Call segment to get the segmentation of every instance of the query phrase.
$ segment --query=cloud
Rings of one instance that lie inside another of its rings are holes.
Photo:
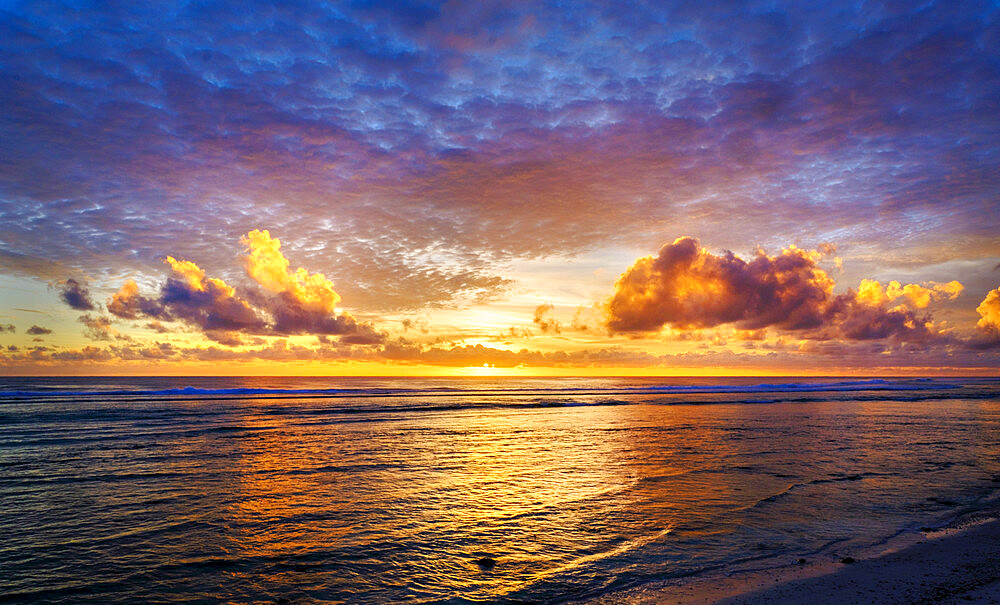
[[[94,340],[110,340],[114,338],[124,338],[112,327],[110,318],[103,316],[98,316],[94,317],[87,314],[79,317],[78,319],[86,328],[84,332],[87,337]]]
[[[167,256],[164,261],[172,271],[156,298],[142,296],[135,281],[128,281],[113,295],[108,305],[109,313],[127,319],[148,318],[160,321],[179,321],[198,327],[209,338],[227,346],[242,345],[240,334],[271,335],[313,334],[322,335],[340,335],[342,341],[349,344],[376,344],[385,337],[368,324],[359,322],[346,312],[337,313],[336,306],[341,297],[333,290],[333,284],[321,273],[310,273],[302,267],[292,272],[280,248],[282,244],[267,231],[253,230],[240,239],[246,250],[244,266],[248,274],[259,287],[246,289],[242,293],[221,279],[210,277],[194,262]]]
[[[47,328],[36,325],[32,325],[26,332],[27,334],[32,335],[44,335],[51,334],[52,330]]]
[[[863,279],[857,291],[858,299],[872,306],[884,305],[892,302],[902,297],[906,298],[913,307],[920,309],[926,308],[932,301],[945,299],[954,300],[963,292],[964,286],[959,282],[954,280],[945,284],[931,283],[927,286],[912,284],[903,285],[898,281],[892,280],[885,288],[877,280]]]
[[[894,337],[905,340],[923,340],[935,336],[928,318],[916,316],[914,309],[924,309],[932,300],[955,299],[964,288],[958,281],[926,286],[891,281],[887,288],[873,280],[863,279],[858,289],[839,295],[833,295],[834,281],[816,263],[822,253],[806,251],[792,246],[773,258],[761,250],[748,262],[729,252],[720,255],[712,254],[692,237],[682,237],[662,247],[658,255],[639,258],[617,281],[614,294],[606,305],[608,330],[614,333],[639,334],[657,332],[666,326],[683,330],[709,328],[730,323],[740,330],[755,331],[769,327],[796,332],[805,338],[864,340]],[[913,308],[904,305],[886,306],[901,298]]]
[[[290,263],[280,250],[281,244],[277,238],[272,238],[268,230],[253,230],[241,238],[240,242],[246,247],[245,266],[250,277],[268,291],[286,296],[305,310],[326,314],[334,313],[336,303],[340,301],[340,297],[333,289],[333,284],[321,273],[310,273],[304,268],[300,267],[294,272],[289,271]]]
[[[173,273],[161,287],[158,298],[152,298],[141,295],[136,282],[129,280],[113,296],[107,307],[111,314],[126,319],[148,318],[160,321],[180,321],[197,326],[207,333],[238,331],[264,332],[265,322],[248,302],[237,296],[235,289],[219,279],[206,277],[205,272],[191,261],[180,261],[169,255],[164,262],[170,266]]]
[[[52,352],[48,355],[48,359],[52,361],[77,363],[84,362],[107,362],[116,358],[115,354],[112,350],[88,345],[80,349]]]
[[[66,275],[67,269],[63,264],[52,260],[0,249],[0,267],[4,273],[8,274],[42,278],[48,280],[56,280]],[[0,209],[4,203],[0,200]]]
[[[268,311],[273,319],[272,332],[280,334],[314,334],[343,335],[359,344],[378,341],[378,337],[373,330],[360,325],[347,313],[337,314],[335,307],[341,298],[333,288],[333,283],[321,273],[309,273],[305,268],[299,267],[294,272],[289,270],[290,263],[281,251],[281,242],[276,238],[272,238],[268,230],[253,230],[240,239],[246,250],[244,263],[247,273],[266,292],[274,296],[258,296],[254,299]]]
[[[182,249],[192,258],[205,259],[266,216],[269,225],[311,252],[310,264],[337,267],[338,292],[357,310],[418,307],[503,290],[496,262],[590,250],[654,239],[667,221],[681,232],[711,228],[712,245],[738,247],[745,233],[758,233],[770,247],[800,237],[816,241],[845,236],[884,262],[934,263],[936,258],[994,258],[998,237],[982,217],[997,215],[997,99],[1000,86],[995,70],[995,10],[987,3],[946,2],[830,5],[752,1],[708,7],[685,2],[634,4],[615,12],[598,2],[515,4],[501,11],[448,4],[434,7],[300,4],[293,9],[250,10],[224,20],[215,4],[193,4],[168,13],[135,4],[69,9],[29,3],[9,7],[0,25],[5,60],[0,75],[11,91],[0,98],[2,156],[0,210],[5,235],[0,263],[14,271],[50,276],[53,262],[80,271],[152,271],[164,249]]]
[[[166,343],[129,342],[70,349],[36,347],[26,350],[10,346],[0,353],[0,366],[32,370],[40,364],[72,366],[80,361],[153,363],[168,362],[332,361],[348,361],[450,367],[490,366],[498,368],[531,367],[607,368],[632,367],[702,368],[711,366],[789,370],[802,369],[857,373],[859,369],[884,373],[895,368],[915,370],[924,375],[929,366],[939,370],[980,368],[988,371],[994,369],[999,358],[991,346],[974,350],[889,341],[802,341],[796,345],[778,343],[758,346],[759,351],[736,351],[709,349],[658,355],[631,347],[613,346],[581,349],[570,351],[505,350],[479,345],[423,346],[401,339],[388,340],[380,345],[359,347],[331,341],[321,342],[319,347],[304,346],[279,338],[244,349],[213,346],[179,347]]]
[[[890,275],[894,266],[946,263],[929,276],[946,282],[953,267],[994,266],[1000,238],[988,217],[1000,215],[1000,153],[995,6],[980,2],[876,3],[633,3],[615,10],[586,0],[576,3],[539,2],[529,5],[319,3],[232,12],[214,3],[189,3],[172,12],[137,3],[67,7],[29,2],[8,6],[0,23],[0,79],[10,85],[0,99],[0,271],[55,280],[70,276],[155,275],[166,250],[190,260],[145,292],[126,284],[107,306],[116,318],[191,326],[229,347],[258,335],[329,334],[360,342],[379,342],[379,331],[326,303],[342,296],[353,314],[489,299],[512,284],[499,275],[511,262],[591,253],[603,263],[626,249],[656,250],[666,224],[676,233],[702,233],[708,248],[741,250],[745,266],[720,258],[713,264],[751,281],[719,281],[762,300],[712,300],[711,293],[676,295],[666,317],[632,299],[619,307],[618,327],[629,336],[704,324],[822,339],[937,338],[925,310],[953,295],[931,284],[861,283],[853,294],[833,295],[806,259],[780,255],[760,261],[745,252],[749,234],[773,251],[790,241],[839,242],[820,246],[824,267],[847,263],[865,275]],[[223,253],[238,236],[257,234],[249,283],[232,276]],[[602,320],[584,308],[571,325],[598,330]],[[291,268],[285,256],[336,278]],[[254,229],[263,218],[284,244]]]
[[[822,242],[817,247],[817,251],[823,256],[832,256],[836,254],[837,248],[836,243],[828,242]]]
[[[169,256],[164,260],[170,266],[174,273],[162,287],[159,301],[170,313],[172,317],[198,326],[204,330],[246,331],[255,332],[264,330],[265,322],[248,302],[237,295],[235,289],[220,279],[207,277],[204,271],[192,262],[181,260]]]
[[[171,332],[171,330],[158,320],[154,320],[144,325],[144,327],[153,331],[157,333],[162,334]]]
[[[913,310],[900,306],[890,308],[880,305],[872,305],[858,298],[854,291],[849,290],[847,294],[834,297],[824,309],[824,319],[826,323],[822,328],[803,335],[810,338],[821,339],[842,338],[852,340],[872,340],[893,337],[897,339],[909,341],[922,341],[930,339],[938,335],[932,328],[929,317],[918,317]]]
[[[161,302],[140,295],[138,285],[132,280],[127,280],[112,297],[107,306],[109,312],[118,317],[126,319],[135,319],[142,316],[170,321],[171,317]],[[155,324],[159,326],[158,331],[163,326],[159,324]]]
[[[415,330],[425,334],[429,333],[429,326],[426,319],[403,318],[400,323],[404,332],[411,330]]]
[[[743,329],[758,329],[769,326],[790,329],[815,328],[822,324],[823,306],[831,296],[834,283],[806,252],[792,247],[775,258],[760,252],[749,263],[728,252],[723,255],[712,255],[692,237],[682,237],[670,244],[664,245],[656,257],[649,256],[638,259],[617,281],[615,294],[608,303],[608,327],[613,333],[654,332],[666,325],[684,329],[712,327],[735,322]]]
[[[223,345],[233,347],[242,345],[244,343],[238,332],[221,330],[207,330],[203,333],[210,339]]]
[[[534,312],[533,323],[539,326],[543,333],[547,333],[551,332],[557,334],[561,333],[561,324],[553,317],[554,307],[551,303],[547,303],[537,306]]]
[[[579,306],[575,311],[570,325],[573,330],[583,332],[601,332],[606,321],[606,312],[598,302],[588,306]]]
[[[1000,342],[1000,287],[988,292],[986,296],[978,306],[976,310],[980,317],[977,323],[977,327],[990,339]]]
[[[78,310],[92,310],[95,308],[93,303],[90,298],[89,292],[86,286],[74,279],[70,278],[64,281],[59,283],[60,293],[60,298],[68,305],[72,308]]]

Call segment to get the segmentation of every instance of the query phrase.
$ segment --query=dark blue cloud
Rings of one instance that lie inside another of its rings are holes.
[[[0,221],[0,254],[59,263],[92,274],[117,268],[149,269],[168,253],[204,258],[250,228],[279,228],[323,265],[343,267],[346,297],[372,308],[444,301],[457,293],[502,288],[495,263],[515,257],[575,252],[638,238],[659,242],[665,222],[682,232],[719,234],[713,244],[732,247],[836,238],[884,253],[889,262],[920,256],[939,263],[932,249],[975,260],[1000,243],[986,216],[1000,214],[998,8],[990,2],[884,3],[757,2],[712,4],[693,2],[595,3],[198,3],[155,9],[138,3],[15,3],[0,13]],[[207,269],[223,271],[228,258]]]
[[[94,310],[94,305],[90,298],[89,289],[83,284],[74,279],[69,278],[59,284],[60,293],[60,297],[62,301],[72,308],[78,310]]]

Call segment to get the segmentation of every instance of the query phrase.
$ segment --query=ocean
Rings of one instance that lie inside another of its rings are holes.
[[[0,600],[15,602],[515,603],[583,601],[658,582],[852,552],[994,505],[1000,488],[1000,378],[881,379],[799,378],[173,378],[0,378]]]

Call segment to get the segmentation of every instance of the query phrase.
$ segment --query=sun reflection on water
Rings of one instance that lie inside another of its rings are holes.
[[[424,383],[417,392],[396,392],[393,381],[364,381],[366,395],[144,400],[82,404],[39,416],[35,427],[17,437],[23,452],[25,492],[11,495],[13,515],[43,520],[31,536],[0,523],[15,539],[6,547],[15,577],[29,579],[17,561],[29,561],[50,586],[69,588],[99,580],[138,600],[167,591],[197,599],[232,601],[436,602],[446,598],[471,601],[575,599],[645,580],[688,574],[724,562],[753,561],[780,553],[805,552],[892,530],[918,512],[937,513],[977,497],[1000,474],[997,401],[946,400],[926,405],[872,399],[794,401],[760,404],[727,404],[733,393],[700,394],[695,406],[687,394],[586,394],[592,380],[560,381],[558,392],[537,391],[538,381],[478,379]],[[52,552],[73,563],[88,579],[66,578],[38,563]],[[28,444],[46,434],[71,434],[56,457]],[[256,388],[260,383],[251,378],[225,387]],[[99,548],[101,563],[88,563]]]

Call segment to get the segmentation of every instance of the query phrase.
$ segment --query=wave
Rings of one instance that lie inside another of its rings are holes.
[[[254,388],[202,388],[190,386],[161,389],[41,390],[22,390],[0,391],[0,400],[44,398],[91,397],[189,397],[194,398],[227,397],[282,398],[309,397],[345,398],[350,397],[418,397],[524,395],[548,396],[561,394],[572,395],[713,394],[748,393],[850,392],[855,391],[919,391],[957,389],[961,385],[920,380],[906,380],[870,379],[830,382],[763,383],[747,385],[665,385],[519,388],[474,388],[452,387],[418,388],[328,388],[306,389]],[[771,403],[771,399],[745,400],[746,403]]]
[[[268,417],[288,417],[294,424],[311,425],[406,420],[413,414],[501,410],[530,410],[643,405],[662,406],[693,406],[742,405],[765,406],[771,404],[803,405],[832,403],[895,402],[931,402],[958,398],[969,401],[998,399],[997,393],[965,393],[958,395],[953,391],[915,395],[888,393],[833,398],[821,395],[778,398],[766,400],[738,398],[700,400],[690,397],[667,399],[645,397],[632,399],[602,398],[598,399],[532,398],[469,398],[422,401],[407,399],[386,404],[360,401],[331,402],[327,405],[305,404],[298,405],[291,399],[273,405],[260,407],[259,412]],[[162,398],[135,397],[114,400],[120,407],[115,413],[102,416],[105,420],[132,421],[161,420],[163,416],[158,413],[150,415],[146,407],[120,404],[164,402]],[[251,428],[240,426],[213,425],[193,429],[192,433],[203,432],[219,434],[229,438],[246,438],[249,432],[274,428],[268,425]],[[95,440],[93,436],[82,438],[38,436],[12,444],[0,444],[0,448],[71,442],[77,440]],[[213,408],[196,406],[196,411],[178,415],[213,419],[219,415]],[[20,424],[22,419],[0,415],[0,426]],[[78,413],[79,420],[92,420],[89,405],[82,405]],[[33,398],[32,402],[73,401],[65,399],[51,400]],[[0,405],[15,403],[0,398]],[[207,398],[203,401],[213,401],[218,398]],[[112,440],[116,437],[96,437]]]
[[[852,474],[837,474],[826,477],[813,479],[805,482],[790,483],[783,489],[775,493],[760,499],[755,502],[739,508],[738,510],[743,511],[761,507],[778,501],[798,490],[812,486],[833,483],[861,481],[868,478],[874,477],[891,476],[892,473],[863,472]]]

